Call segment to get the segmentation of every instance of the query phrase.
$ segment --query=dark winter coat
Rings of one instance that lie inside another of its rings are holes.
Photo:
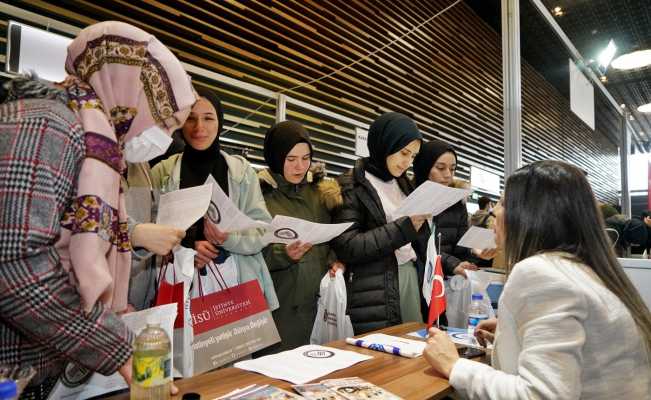
[[[422,283],[429,229],[425,223],[418,233],[407,216],[388,223],[379,196],[365,176],[365,167],[366,159],[359,159],[352,170],[338,178],[343,197],[343,205],[334,213],[334,223],[354,222],[352,227],[331,242],[340,260],[346,264],[345,278],[347,283],[348,311],[356,334],[362,333],[401,323],[399,287],[398,280],[398,266],[394,251],[410,242],[418,257],[417,265],[419,279]],[[409,194],[413,189],[412,183],[404,176],[398,179],[398,183],[404,194]]]
[[[441,247],[440,251],[445,276],[451,276],[455,267],[462,261],[474,261],[470,249],[456,245],[469,228],[468,216],[466,207],[464,202],[460,201],[450,207],[434,218],[434,222],[436,229],[436,234],[441,234]]]

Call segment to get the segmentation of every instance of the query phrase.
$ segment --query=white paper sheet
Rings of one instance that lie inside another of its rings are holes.
[[[61,378],[59,380],[48,397],[51,400],[81,400],[129,388],[127,384],[119,373],[115,373],[109,376],[105,376],[95,372],[85,384],[68,387]],[[147,315],[156,315],[161,323],[161,327],[165,330],[171,340],[173,336],[173,325],[176,318],[177,308],[176,303],[172,303],[155,307],[140,311],[126,314],[121,317],[128,328],[137,335],[146,325]]]
[[[439,214],[462,199],[470,194],[472,190],[461,189],[453,188],[430,181],[426,181],[413,191],[403,202],[399,208],[395,212],[395,216],[409,216],[429,214],[435,216]]]
[[[483,250],[486,249],[492,249],[496,248],[495,236],[495,232],[491,229],[481,228],[482,227],[471,226],[462,237],[457,244],[458,246]]]
[[[224,192],[212,176],[213,175],[209,175],[205,184],[212,184],[212,195],[206,216],[210,221],[217,225],[220,230],[226,232],[233,232],[242,231],[254,228],[265,228],[269,225],[266,222],[258,221],[252,219],[239,210],[235,204],[231,200]]]
[[[358,363],[373,358],[370,356],[350,351],[316,345],[306,345],[287,351],[255,359],[237,362],[234,367],[262,374],[272,378],[284,380],[297,384],[303,384],[338,370],[346,368]]]
[[[198,186],[179,190],[167,193],[160,196],[159,206],[156,223],[171,226],[185,231],[193,225],[196,221],[204,216],[209,206],[212,193],[212,184],[205,184],[207,185]]]
[[[298,241],[305,243],[310,243],[314,245],[327,242],[338,236],[351,226],[354,223],[330,224],[321,224],[312,222],[297,218],[280,215],[275,215],[263,238],[264,243],[280,243],[289,244]]]

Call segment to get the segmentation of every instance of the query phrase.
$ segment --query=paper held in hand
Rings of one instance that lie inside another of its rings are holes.
[[[395,212],[395,216],[410,216],[430,214],[436,216],[465,197],[472,193],[472,190],[452,188],[430,181],[426,181],[416,189],[404,200],[399,208]]]
[[[206,216],[210,221],[217,225],[220,230],[224,232],[233,232],[242,231],[255,228],[267,228],[269,223],[253,220],[238,209],[238,208],[224,192],[219,185],[210,174],[206,180],[206,184],[212,184],[212,194]]]
[[[275,215],[263,238],[263,242],[268,243],[279,243],[290,244],[297,241],[314,245],[327,242],[338,236],[350,227],[353,223],[331,224],[321,224],[312,222],[297,218],[279,215]]]
[[[185,231],[189,228],[198,220],[204,216],[209,206],[212,193],[212,184],[204,185],[178,190],[161,195],[160,198],[156,223],[159,224],[171,226]]]
[[[469,248],[473,248],[482,250],[487,249],[492,249],[496,248],[495,236],[495,232],[491,229],[481,228],[482,227],[471,226],[462,237],[457,244],[459,246]]]

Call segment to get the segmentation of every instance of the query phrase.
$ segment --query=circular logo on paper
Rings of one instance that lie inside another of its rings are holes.
[[[217,206],[214,202],[211,201],[207,212],[207,217],[208,215],[209,220],[215,224],[219,224],[221,221],[221,214]]]
[[[277,238],[284,239],[297,239],[298,237],[298,233],[293,230],[289,228],[282,228],[275,231],[274,234]]]
[[[93,372],[85,368],[73,363],[68,363],[65,368],[63,373],[61,376],[61,381],[66,387],[73,388],[80,386],[86,383],[92,376]]]
[[[304,356],[311,358],[319,358],[321,359],[334,357],[335,353],[331,351],[327,350],[311,350],[303,353]]]

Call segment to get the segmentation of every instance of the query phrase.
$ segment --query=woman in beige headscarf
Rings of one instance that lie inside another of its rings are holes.
[[[69,47],[66,68],[69,75],[64,83],[70,99],[70,106],[78,115],[85,131],[86,155],[80,171],[76,197],[66,212],[62,222],[62,235],[59,245],[64,265],[73,270],[86,310],[99,300],[118,312],[126,309],[131,260],[131,245],[129,241],[124,197],[120,189],[120,176],[125,168],[125,159],[131,162],[143,162],[163,153],[171,141],[169,135],[185,121],[195,99],[188,75],[174,55],[154,37],[135,27],[120,22],[103,22],[84,29]]]

